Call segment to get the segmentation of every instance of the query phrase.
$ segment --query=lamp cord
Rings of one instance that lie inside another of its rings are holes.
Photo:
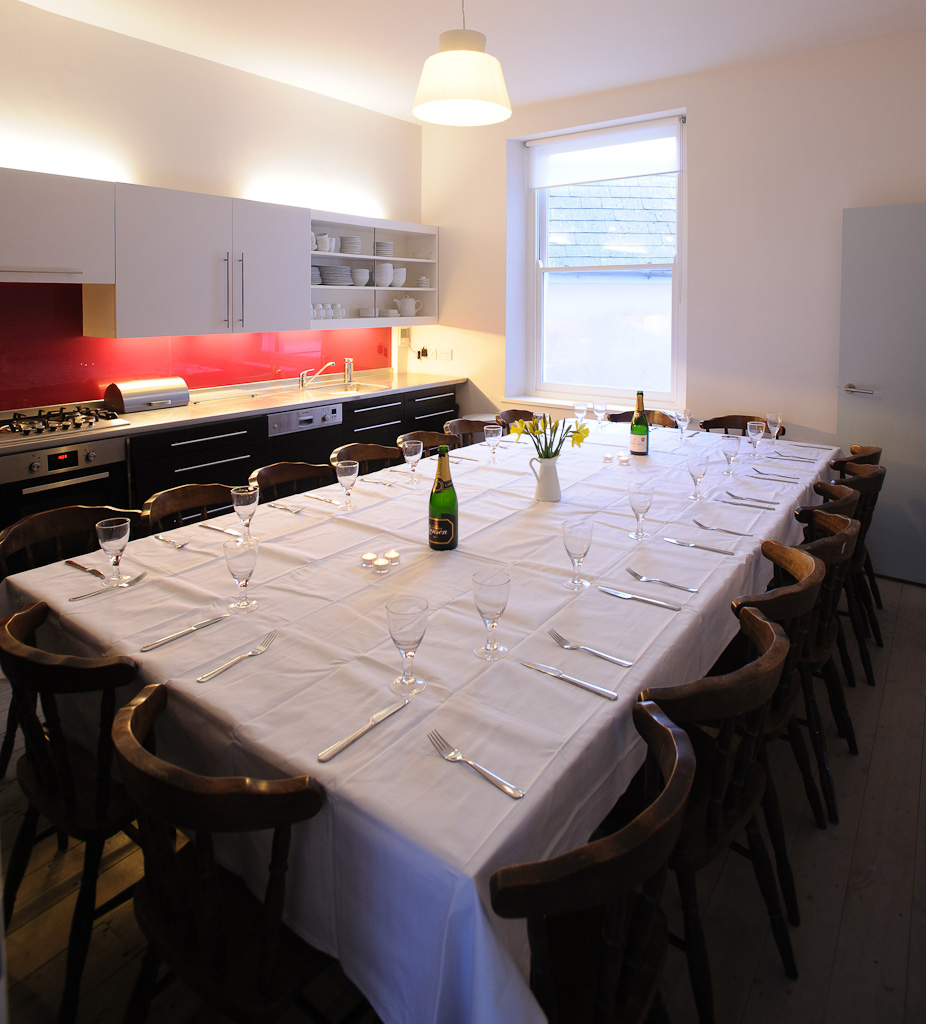
[[[465,0],[461,0],[461,5],[463,25],[464,31],[466,26],[465,21]]]

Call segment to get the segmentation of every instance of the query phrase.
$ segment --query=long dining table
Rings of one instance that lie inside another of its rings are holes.
[[[500,920],[491,910],[488,879],[502,865],[546,858],[583,844],[640,767],[644,752],[629,711],[640,689],[680,683],[704,675],[737,630],[731,598],[765,588],[771,572],[760,551],[761,540],[800,541],[794,507],[815,502],[811,484],[831,476],[827,464],[839,449],[765,440],[751,462],[746,438],[728,477],[718,435],[653,429],[648,458],[629,457],[627,424],[594,425],[581,447],[565,446],[557,465],[562,501],[535,502],[531,441],[506,436],[493,465],[484,443],[452,452],[451,469],[459,500],[459,547],[435,552],[427,543],[427,505],[435,459],[422,460],[414,487],[404,466],[361,477],[353,492],[354,511],[337,511],[338,485],[281,500],[295,512],[261,503],[251,527],[261,547],[250,591],[259,606],[145,653],[142,646],[226,610],[235,590],[223,558],[224,533],[192,524],[170,533],[180,548],[151,537],[131,541],[122,561],[127,573],[148,572],[139,585],[71,603],[68,598],[94,588],[89,577],[60,562],[9,577],[0,591],[0,612],[42,599],[51,609],[46,643],[74,653],[131,655],[139,664],[138,686],[158,681],[169,686],[168,708],[158,727],[159,753],[198,772],[272,777],[311,774],[324,786],[327,802],[318,816],[295,830],[288,879],[286,920],[305,939],[334,956],[386,1023],[543,1021],[528,984],[529,953],[524,922]],[[319,763],[318,754],[397,699],[388,686],[401,667],[386,624],[385,603],[394,594],[424,595],[430,604],[427,630],[414,664],[428,688],[331,760]],[[471,575],[492,566],[511,576],[510,598],[497,630],[508,658],[488,663],[473,654],[486,632],[472,600]],[[579,593],[562,586],[571,573],[560,525],[576,515],[594,520],[593,540],[581,571],[593,585]],[[265,836],[227,838],[221,857],[260,892],[267,864]],[[443,761],[426,736],[435,729],[466,755],[526,792],[514,800],[464,765]],[[654,483],[654,499],[644,522],[650,539],[633,541],[628,486],[639,479]],[[548,665],[618,694],[614,702],[522,665],[522,660]],[[269,649],[202,683],[196,678],[250,648],[272,628],[277,637]],[[629,669],[557,645],[547,632],[552,626],[567,638],[633,662]],[[711,457],[700,500],[692,500],[686,455],[700,449]],[[383,573],[361,563],[363,553],[393,549],[400,560]],[[678,610],[609,595],[600,586],[677,605]],[[637,581],[629,570],[695,589],[695,593]],[[241,532],[236,515],[210,520],[210,525]],[[80,560],[107,569],[99,551]]]

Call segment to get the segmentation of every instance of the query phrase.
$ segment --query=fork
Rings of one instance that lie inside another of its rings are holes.
[[[770,505],[777,505],[781,502],[753,496],[741,496],[727,490],[726,493],[732,498],[743,501],[754,501]]]
[[[664,580],[643,575],[626,566],[626,571],[634,578],[641,582],[654,583],[659,583],[683,591],[691,593],[699,593],[698,589],[679,585]]]
[[[457,748],[451,746],[437,730],[428,733],[428,738],[438,753],[445,759],[449,761],[459,761],[468,765],[497,787],[514,799],[519,799],[524,796],[524,791],[512,785],[477,763],[464,757]]]
[[[790,482],[800,482],[798,477],[794,477],[784,476],[763,471],[754,466],[752,468],[754,472],[760,476],[781,481]]]
[[[253,647],[247,651],[233,658],[227,662],[208,672],[196,678],[197,683],[206,682],[238,663],[252,656],[258,656],[264,653],[272,643],[276,635],[276,630],[271,630]]]
[[[633,662],[618,658],[589,647],[569,641],[554,629],[550,628],[547,632],[557,644],[563,648],[569,650],[581,650],[592,654],[598,657],[623,667],[631,667]]]
[[[720,532],[740,537],[752,537],[753,534],[740,532],[714,526],[708,526],[695,519],[692,520],[694,524],[703,530]]]
[[[100,594],[111,592],[119,588],[129,588],[142,581],[147,575],[147,571],[143,571],[127,582],[120,583],[113,587],[102,587],[90,592],[68,598],[69,601],[74,601],[96,596]]]
[[[173,539],[162,534],[154,534],[155,539],[171,546],[177,550],[184,548],[189,542],[185,541],[181,542]]]
[[[298,514],[303,510],[300,508],[276,501],[272,501],[268,503],[271,508],[285,511],[294,514]]]

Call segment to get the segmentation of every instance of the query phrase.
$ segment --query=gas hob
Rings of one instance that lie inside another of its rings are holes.
[[[83,437],[95,429],[129,425],[128,421],[119,418],[115,412],[101,407],[85,405],[70,405],[52,409],[32,409],[0,413],[0,452],[11,447],[20,448],[41,440],[44,444],[53,434],[55,440],[64,443],[78,440],[78,436]]]

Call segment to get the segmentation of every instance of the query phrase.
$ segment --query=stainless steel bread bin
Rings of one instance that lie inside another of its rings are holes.
[[[172,378],[139,380],[111,384],[105,389],[104,402],[105,407],[121,414],[165,408],[185,406],[189,404],[189,390],[185,381],[179,377]]]

